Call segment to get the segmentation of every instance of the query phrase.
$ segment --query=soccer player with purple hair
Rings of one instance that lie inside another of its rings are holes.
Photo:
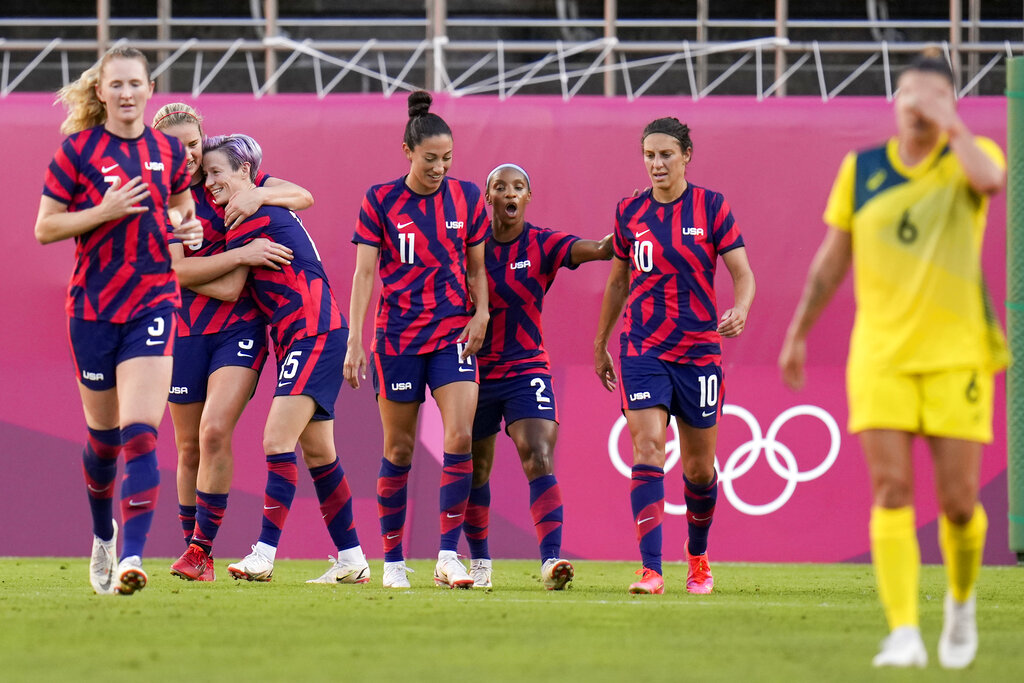
[[[306,583],[367,583],[371,574],[357,537],[350,488],[334,446],[334,406],[342,381],[342,365],[348,330],[332,293],[318,251],[296,213],[282,207],[265,205],[247,218],[227,236],[227,249],[238,248],[257,238],[266,238],[291,250],[292,261],[279,267],[250,268],[247,281],[256,306],[268,323],[278,366],[278,381],[264,429],[263,443],[268,472],[260,537],[249,555],[227,567],[234,579],[271,581],[281,534],[295,495],[297,479],[296,444],[301,445],[304,461],[312,478],[325,524],[338,553],[329,569],[320,577]],[[253,189],[263,154],[256,140],[242,134],[209,137],[202,148],[205,183],[215,204],[223,206],[238,192]]]
[[[488,174],[485,201],[492,207],[491,234],[485,244],[485,260],[488,276],[490,320],[483,345],[477,356],[481,375],[479,396],[473,431],[473,483],[463,528],[469,544],[471,559],[470,572],[476,588],[492,586],[492,563],[488,548],[490,492],[489,480],[494,458],[496,438],[504,418],[506,432],[515,444],[530,491],[530,511],[538,541],[543,585],[550,590],[562,590],[574,577],[573,565],[561,557],[563,512],[561,492],[554,471],[554,453],[558,432],[558,413],[552,382],[549,356],[543,345],[542,316],[544,297],[560,268],[576,269],[581,263],[612,258],[611,234],[599,241],[580,238],[572,234],[538,227],[526,221],[525,211],[533,196],[528,173],[518,165],[505,162]]]
[[[428,92],[418,91],[410,94],[403,149],[410,166],[406,176],[370,188],[365,194],[353,238],[357,252],[350,307],[351,332],[345,363],[345,379],[357,389],[368,365],[363,345],[363,326],[373,288],[374,271],[379,269],[382,286],[372,350],[373,379],[384,435],[384,451],[377,487],[379,516],[385,556],[383,586],[403,589],[410,586],[402,546],[406,513],[408,480],[416,437],[417,418],[429,384],[443,420],[443,457],[440,493],[440,548],[433,578],[438,586],[470,589],[474,583],[456,553],[472,481],[472,423],[478,395],[476,353],[482,344],[489,317],[487,279],[484,264],[484,241],[487,231],[486,210],[480,189],[475,184],[448,177],[453,151],[452,131],[441,117],[429,111],[432,99]]]
[[[662,572],[662,523],[664,512],[664,471],[667,424],[675,416],[681,454],[688,533],[683,549],[688,563],[687,592],[701,594],[711,593],[714,584],[707,553],[708,537],[716,502],[718,481],[714,465],[718,423],[724,399],[721,338],[742,334],[756,288],[739,228],[723,194],[687,182],[686,170],[693,153],[689,127],[674,118],[660,118],[646,125],[641,138],[643,158],[652,186],[638,195],[619,201],[615,216],[614,259],[604,295],[595,344],[595,370],[604,387],[610,391],[619,386],[623,410],[631,436],[634,456],[630,496],[642,561],[641,578],[630,586],[630,593],[659,594],[665,590]],[[734,304],[719,317],[714,280],[719,255],[730,272]],[[621,380],[619,384],[608,348],[609,336],[624,305],[626,309],[620,349]]]
[[[82,457],[94,534],[89,577],[96,594],[131,594],[145,587],[148,579],[141,560],[159,493],[159,473],[156,453],[157,431],[166,403],[171,374],[175,311],[181,303],[169,245],[174,224],[181,228],[177,236],[192,240],[201,226],[194,220],[184,148],[177,140],[145,126],[145,107],[153,92],[147,59],[137,48],[116,47],[59,93],[69,112],[61,130],[68,135],[48,167],[34,234],[42,244],[74,238],[76,262],[67,295],[68,331],[89,437]],[[126,458],[121,494],[123,548],[117,560],[117,525],[113,518],[113,499],[118,457],[122,449]]]
[[[177,450],[177,489],[180,521],[186,545],[185,553],[171,565],[171,573],[187,580],[210,581],[215,579],[212,549],[226,510],[234,466],[231,435],[252,394],[268,353],[266,325],[245,282],[250,267],[278,268],[291,260],[291,249],[266,238],[255,238],[238,249],[226,250],[228,226],[238,224],[266,203],[297,211],[312,206],[312,195],[301,187],[258,171],[254,188],[235,193],[224,207],[215,203],[204,183],[202,116],[188,104],[178,102],[165,105],[154,116],[153,127],[180,140],[185,147],[196,214],[204,229],[203,243],[195,250],[171,244],[182,295],[182,305],[178,313],[171,392],[169,400]]]

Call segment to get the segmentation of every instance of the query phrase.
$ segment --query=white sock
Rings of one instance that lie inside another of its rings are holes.
[[[275,561],[276,557],[277,548],[269,545],[262,542],[258,542],[255,547],[256,551],[268,559],[272,562]]]
[[[361,549],[361,546],[357,545],[356,547],[338,551],[338,561],[347,564],[356,564],[364,561],[364,555]]]
[[[458,559],[458,555],[456,551],[449,551],[441,550],[438,554],[438,560],[453,559]]]

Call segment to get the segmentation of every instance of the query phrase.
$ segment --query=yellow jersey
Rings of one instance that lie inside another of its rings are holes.
[[[961,367],[973,367],[996,372],[1009,362],[1006,342],[986,291],[981,270],[981,255],[989,198],[971,189],[959,160],[943,138],[926,159],[908,168],[900,160],[895,136],[879,147],[849,154],[843,160],[823,217],[828,225],[852,234],[854,285],[857,306],[847,370],[922,373]],[[976,142],[992,160],[1005,169],[1005,159],[999,147],[990,138],[976,137]]]

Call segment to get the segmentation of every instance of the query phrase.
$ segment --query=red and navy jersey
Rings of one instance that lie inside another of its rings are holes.
[[[689,184],[680,198],[667,205],[654,200],[649,189],[637,197],[620,200],[616,212],[614,238],[614,256],[630,263],[630,285],[619,357],[645,356],[700,365],[720,362],[721,350],[714,282],[718,255],[745,245],[728,203],[720,193]]]
[[[76,264],[69,285],[66,309],[69,316],[80,319],[124,323],[162,306],[177,308],[180,304],[178,281],[172,269],[168,243],[171,227],[167,217],[167,204],[170,196],[187,190],[189,185],[184,148],[178,140],[147,127],[139,138],[123,139],[99,126],[73,134],[66,138],[51,162],[46,173],[43,194],[65,205],[70,213],[100,205],[112,179],[120,178],[122,186],[138,175],[147,186],[151,196],[141,202],[149,211],[106,222],[76,237]]]
[[[492,234],[485,243],[485,259],[488,277],[490,319],[483,344],[477,355],[481,380],[496,380],[539,371],[550,373],[548,354],[543,347],[542,314],[544,296],[554,280],[559,267],[577,268],[571,261],[571,247],[580,238],[571,234],[535,227],[527,221],[520,236],[511,243],[498,242]]]
[[[404,178],[371,187],[364,196],[353,240],[357,244],[366,244],[379,249],[379,270],[382,283],[381,297],[377,307],[374,351],[388,355],[413,355],[429,353],[453,343],[470,319],[473,307],[468,291],[466,272],[467,249],[482,242],[488,233],[487,213],[480,189],[473,183],[445,177],[437,191],[430,195],[418,195],[405,186]]]
[[[279,363],[292,342],[348,326],[332,294],[317,248],[296,214],[290,210],[274,206],[263,206],[240,226],[228,233],[227,249],[239,247],[258,237],[264,237],[291,249],[294,257],[291,263],[279,270],[262,267],[250,269],[248,285],[259,310],[267,320]]]
[[[178,314],[177,335],[182,336],[209,334],[227,331],[237,326],[245,325],[261,317],[248,287],[244,288],[237,300],[233,302],[220,300],[197,293],[186,287],[181,287],[182,304]],[[203,184],[193,185],[191,189],[196,208],[196,218],[203,224],[204,238],[201,247],[194,251],[186,247],[184,251],[186,257],[217,255],[226,251],[227,230],[224,221],[224,210],[214,202],[212,196]],[[261,187],[271,176],[259,171],[255,183]]]

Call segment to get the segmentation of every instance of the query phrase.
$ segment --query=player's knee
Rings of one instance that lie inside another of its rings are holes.
[[[976,509],[975,501],[965,497],[952,500],[942,501],[941,506],[943,513],[947,520],[953,524],[958,526],[966,524],[972,519]]]
[[[444,450],[448,453],[459,454],[470,453],[472,446],[472,435],[469,429],[459,430],[446,431],[444,437]]]
[[[210,454],[215,456],[229,450],[231,445],[232,431],[229,425],[216,421],[212,421],[202,426],[200,436],[200,446],[203,453]]]
[[[410,465],[412,461],[414,442],[403,442],[393,443],[386,445],[384,456],[388,461],[395,465],[402,467]]]
[[[553,460],[553,451],[547,443],[532,444],[528,451],[522,459],[522,466],[528,480],[532,480],[538,477],[543,476],[552,472]]]
[[[887,508],[894,508],[905,507],[913,504],[913,482],[902,477],[894,476],[890,477],[876,477],[873,483],[874,491],[874,501],[875,505]]]
[[[179,467],[185,467],[191,469],[198,469],[200,458],[200,444],[199,440],[186,440],[184,441],[178,441],[176,445]]]
[[[473,475],[472,484],[473,488],[477,488],[488,482],[491,474],[492,463],[485,460],[474,460],[473,465]]]

